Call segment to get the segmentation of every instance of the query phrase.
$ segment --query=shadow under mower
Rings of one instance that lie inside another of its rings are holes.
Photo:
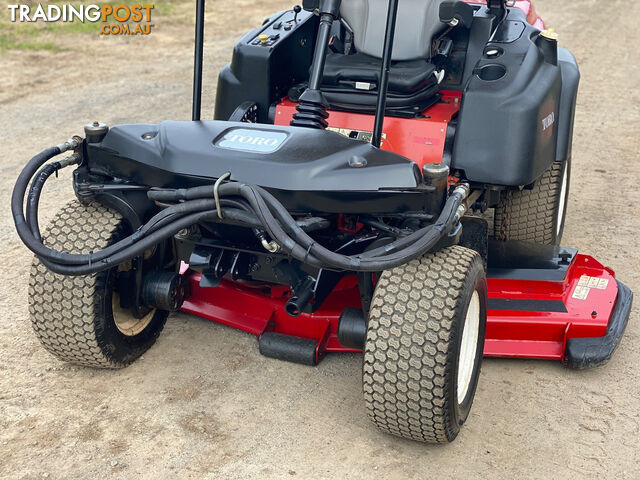
[[[231,63],[220,72],[214,121],[200,121],[204,1],[197,1],[193,121],[109,126],[96,122],[85,127],[85,135],[38,153],[21,172],[12,196],[12,211],[20,238],[36,254],[30,281],[30,309],[34,330],[46,349],[67,362],[112,369],[129,365],[153,344],[171,311],[182,310],[258,335],[261,354],[313,366],[328,352],[363,352],[363,396],[369,416],[381,430],[413,440],[442,443],[453,441],[469,414],[484,356],[557,359],[576,369],[599,365],[611,358],[627,322],[633,294],[594,258],[560,246],[569,188],[573,119],[579,76],[575,59],[544,26],[528,1],[509,8],[504,1],[489,0],[486,5],[434,0],[343,0],[312,1],[272,16],[237,42]],[[38,206],[43,185],[59,169],[73,165],[76,200],[62,208],[43,235],[38,227]],[[63,160],[50,160],[65,151],[73,152]]]

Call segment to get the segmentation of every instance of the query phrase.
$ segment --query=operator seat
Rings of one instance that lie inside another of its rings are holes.
[[[342,18],[353,31],[353,44],[357,53],[329,53],[326,60],[322,89],[326,99],[333,109],[370,113],[374,111],[377,97],[388,5],[388,0],[343,0],[340,12]],[[399,0],[387,99],[387,115],[412,116],[437,101],[438,82],[434,74],[435,68],[430,61],[433,38],[446,27],[439,19],[439,6],[445,0]]]
[[[445,0],[399,0],[397,19],[392,56],[392,60],[403,61],[428,58],[432,39],[437,33],[443,29],[444,25],[439,19],[439,6]],[[344,0],[341,4],[340,15],[354,31],[354,43],[358,52],[380,59],[382,55],[388,5],[388,0]]]

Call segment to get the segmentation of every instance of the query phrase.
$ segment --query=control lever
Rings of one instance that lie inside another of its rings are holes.
[[[302,8],[300,5],[296,5],[293,7],[294,17],[293,22],[296,23],[297,23],[297,18],[299,13],[301,12]]]
[[[327,51],[333,23],[339,16],[341,0],[320,0],[319,5],[319,12],[320,20],[313,57],[309,82],[309,86],[301,96],[300,101],[296,108],[298,112],[293,115],[293,120],[290,122],[291,126],[300,126],[313,128],[324,129],[328,126],[327,119],[329,115],[327,111],[328,104],[319,88],[322,81]]]

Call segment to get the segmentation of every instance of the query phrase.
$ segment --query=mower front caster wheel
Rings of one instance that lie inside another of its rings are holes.
[[[364,399],[369,416],[381,430],[404,438],[431,443],[448,443],[455,439],[468,416],[474,397],[482,360],[486,320],[487,288],[483,262],[475,251],[454,245],[383,273],[378,280],[371,306],[364,354],[363,377]]]
[[[29,292],[29,308],[34,332],[45,348],[60,359],[74,364],[102,368],[120,368],[132,363],[153,345],[165,324],[168,312],[152,309],[136,317],[130,310],[121,308],[117,288],[117,277],[126,265],[95,274],[83,276],[65,276],[52,273],[35,257],[32,267]],[[128,233],[128,224],[118,213],[95,203],[85,206],[75,200],[62,208],[54,218],[44,235],[45,244],[52,248],[73,253],[87,253],[103,249],[120,240]]]

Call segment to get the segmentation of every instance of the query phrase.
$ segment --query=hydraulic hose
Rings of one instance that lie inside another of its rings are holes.
[[[25,193],[29,185],[30,180],[45,163],[54,157],[67,150],[77,147],[78,143],[77,139],[72,139],[65,143],[49,148],[41,152],[32,158],[20,173],[13,191],[11,199],[11,208],[17,233],[25,245],[35,253],[49,254],[54,251],[46,249],[39,238],[39,232],[33,233],[27,223],[24,214],[23,206]],[[35,203],[37,211],[37,205],[39,198],[38,193]]]
[[[87,254],[71,254],[50,249],[43,244],[37,222],[37,212],[41,191],[45,181],[59,169],[75,162],[69,161],[53,162],[38,170],[48,161],[57,155],[78,145],[78,140],[71,140],[64,144],[47,149],[32,158],[25,167],[18,178],[12,194],[11,207],[17,232],[24,244],[40,258],[47,267],[56,273],[71,275],[85,275],[110,268],[139,255],[149,248],[170,237],[178,231],[210,217],[218,216],[212,199],[203,199],[196,202],[176,205],[163,210],[137,231],[125,239],[98,252]],[[225,209],[226,217],[242,225],[249,225],[257,228],[261,226],[257,219],[244,209]],[[26,221],[23,210],[24,197],[30,179],[36,174],[27,203],[29,222]],[[239,202],[229,199],[222,199],[223,205],[240,206]]]
[[[59,162],[52,162],[54,163],[47,164],[39,170],[32,184],[27,196],[26,215],[27,220],[36,239],[41,241],[41,235],[38,224],[38,210],[40,194],[45,183],[50,176],[59,170]]]
[[[41,193],[45,183],[51,175],[56,174],[61,169],[67,166],[75,164],[80,160],[80,155],[74,154],[61,161],[52,162],[43,166],[37,173],[32,183],[27,196],[26,211],[26,218],[30,226],[34,236],[41,241],[38,219],[38,208]]]
[[[67,265],[55,263],[44,257],[39,257],[44,265],[55,273],[66,275],[87,275],[110,269],[136,257],[143,255],[146,250],[171,237],[178,231],[205,220],[215,221],[219,218],[215,210],[195,213],[182,217],[178,220],[170,225],[166,226],[139,240],[129,247],[111,255],[98,262],[81,265]],[[229,209],[224,212],[230,218],[242,223],[248,223],[252,220],[245,212],[233,209]]]
[[[382,247],[364,253],[359,257],[364,258],[386,255],[392,252],[408,246],[415,245],[416,241],[420,242],[430,231],[435,229],[440,232],[439,238],[443,233],[447,233],[456,222],[456,213],[462,202],[468,193],[468,187],[464,186],[457,187],[447,201],[440,215],[434,224],[428,226]],[[259,188],[266,201],[275,212],[279,220],[285,225],[291,227],[291,233],[305,246],[309,246],[315,243],[308,235],[296,228],[288,211],[269,193],[266,190]],[[424,247],[418,243],[416,249],[421,251]]]
[[[449,232],[458,220],[456,213],[464,198],[464,191],[460,189],[450,196],[439,218],[435,223],[387,245],[358,256],[348,256],[337,254],[323,247],[289,221],[290,216],[278,202],[272,202],[273,206],[277,206],[278,216],[283,223],[291,228],[291,232],[305,250],[305,255],[312,254],[321,262],[330,264],[338,268],[359,271],[379,271],[392,268],[424,254],[436,245],[442,236]],[[292,255],[300,260],[295,251],[291,251]],[[387,253],[401,248],[403,249],[395,253]],[[274,237],[279,242],[278,235]]]
[[[386,245],[357,256],[348,256],[335,253],[318,244],[302,230],[281,203],[265,190],[260,187],[239,183],[227,183],[219,186],[219,195],[238,195],[245,198],[260,220],[269,234],[282,248],[288,254],[305,263],[316,262],[332,269],[360,271],[379,271],[395,267],[424,254],[434,246],[459,220],[457,212],[469,190],[466,185],[457,187],[449,197],[440,215],[435,223]],[[172,191],[164,190],[151,190],[148,195],[151,199],[162,201],[178,201],[213,195],[213,189],[210,185]],[[273,209],[277,219],[273,215],[269,207]]]
[[[87,254],[73,254],[53,250],[43,244],[39,230],[37,213],[41,191],[47,179],[60,169],[78,162],[80,158],[77,153],[59,162],[46,163],[61,152],[77,147],[80,140],[74,139],[61,145],[45,150],[31,159],[20,174],[12,195],[11,208],[18,234],[27,247],[35,253],[47,267],[56,273],[68,275],[86,275],[108,269],[141,255],[149,248],[172,237],[179,231],[204,221],[230,223],[252,228],[257,232],[265,230],[274,242],[273,246],[302,262],[318,268],[364,272],[386,270],[405,263],[426,253],[456,225],[465,210],[463,202],[470,190],[466,184],[458,185],[448,198],[442,211],[436,222],[405,236],[400,237],[388,244],[357,255],[345,255],[329,250],[308,235],[307,231],[329,227],[327,219],[314,217],[297,221],[275,197],[262,187],[236,182],[230,182],[185,189],[152,189],[147,192],[149,199],[166,207],[128,237],[100,251]],[[25,193],[33,177],[26,204],[27,212],[25,220],[23,206]]]

